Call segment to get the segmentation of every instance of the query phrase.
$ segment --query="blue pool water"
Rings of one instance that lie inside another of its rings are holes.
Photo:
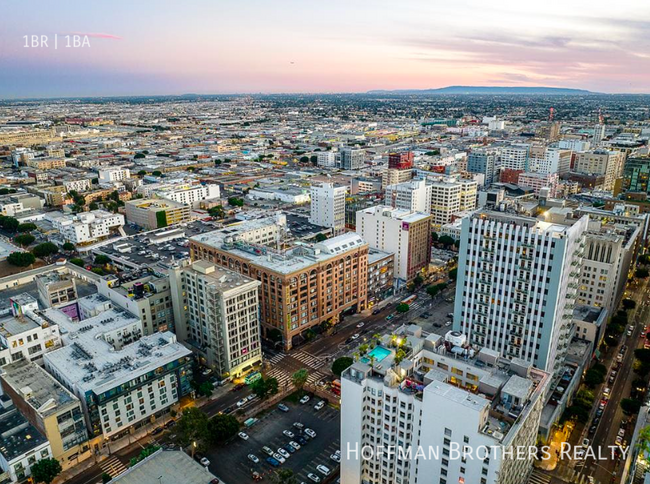
[[[370,356],[374,357],[374,362],[376,363],[380,362],[384,359],[391,354],[391,351],[381,346],[377,346],[371,350],[367,357],[360,358],[363,363],[370,363]]]

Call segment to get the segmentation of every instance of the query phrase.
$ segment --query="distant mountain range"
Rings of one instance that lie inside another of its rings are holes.
[[[494,86],[448,86],[448,87],[433,89],[414,89],[392,90],[376,90],[368,91],[367,94],[380,94],[415,95],[419,94],[424,95],[456,94],[457,95],[496,95],[500,94],[515,95],[586,95],[601,94],[594,92],[581,89],[546,87],[516,87]]]

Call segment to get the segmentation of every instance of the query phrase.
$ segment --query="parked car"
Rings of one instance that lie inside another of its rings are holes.
[[[306,475],[310,480],[316,483],[320,483],[321,480],[320,477],[312,473],[310,473]]]
[[[277,452],[283,457],[286,459],[287,459],[290,457],[290,453],[283,448],[278,448]]]
[[[381,308],[375,308],[372,312],[373,315],[375,315],[379,314],[382,310]]]
[[[273,456],[274,460],[275,459],[282,464],[286,462],[286,460],[282,455],[278,453],[274,453]]]
[[[326,476],[328,476],[331,472],[329,468],[323,465],[318,465],[316,468],[319,472]]]
[[[294,433],[288,430],[284,430],[283,433],[286,436],[290,438],[292,438],[294,437]]]
[[[248,459],[255,463],[259,463],[259,459],[256,455],[252,454],[249,454],[248,457]]]
[[[297,436],[296,439],[296,441],[300,443],[300,445],[304,446],[305,445],[308,443],[307,439],[306,439],[302,436]]]
[[[584,438],[582,442],[582,446],[586,448],[587,447],[589,446],[590,442],[591,441],[587,438]]]
[[[270,456],[272,456],[274,452],[273,451],[273,450],[266,446],[265,445],[262,449],[262,451],[266,454]]]
[[[330,455],[330,459],[338,463],[340,463],[340,455],[335,453],[335,454]]]
[[[278,409],[283,412],[287,412],[289,411],[289,407],[286,405],[282,403],[281,402],[278,406]]]
[[[296,428],[300,430],[302,430],[304,428],[304,424],[303,424],[299,422],[294,422],[293,425]]]
[[[208,467],[210,465],[210,461],[206,457],[202,457],[200,460],[200,464],[205,467]]]
[[[320,401],[314,405],[314,409],[318,411],[318,410],[322,409],[325,405],[325,402],[322,400]]]
[[[239,432],[238,435],[241,439],[246,440],[250,439],[249,438],[249,436],[244,432]]]
[[[246,404],[248,401],[248,399],[246,398],[244,398],[240,400],[235,405],[239,408]]]
[[[298,442],[291,440],[289,443],[294,449],[299,450],[301,447],[301,445],[297,443]]]
[[[291,454],[295,453],[297,449],[292,446],[293,445],[287,444],[283,447],[287,452],[288,452]]]
[[[280,464],[280,462],[276,459],[272,457],[267,457],[266,461],[272,466],[274,467],[278,467]]]
[[[306,395],[302,397],[299,402],[302,404],[306,404],[308,401],[309,403],[310,397],[307,395]]]
[[[357,328],[361,328],[366,324],[362,321],[356,325]]]
[[[317,434],[316,433],[316,432],[309,428],[306,428],[304,431],[305,434],[312,438],[315,438]]]

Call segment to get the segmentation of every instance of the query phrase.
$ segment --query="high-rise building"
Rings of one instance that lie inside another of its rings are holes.
[[[216,265],[208,261],[200,260],[186,266],[173,268],[171,277],[173,289],[174,307],[177,313],[176,333],[180,341],[184,343],[197,354],[202,364],[214,370],[216,375],[224,377],[238,377],[262,361],[258,307],[259,309],[259,291],[260,282]]]
[[[385,204],[403,210],[414,212],[430,213],[431,207],[432,185],[423,179],[415,179],[410,181],[386,187]]]
[[[641,192],[650,194],[650,156],[632,156],[625,161],[624,168],[624,181],[623,185],[626,190],[632,192]]]
[[[608,191],[614,191],[615,187],[616,181],[622,177],[625,160],[625,154],[618,151],[609,151],[600,149],[594,151],[577,153],[575,159],[573,171],[578,173],[592,175],[604,175],[604,183],[602,189]]]
[[[572,151],[555,148],[545,148],[543,156],[535,156],[530,159],[530,171],[545,174],[556,173],[559,175],[563,175],[569,173],[571,168]]]
[[[500,168],[514,170],[520,170],[525,171],[528,166],[528,160],[530,152],[530,145],[520,144],[514,144],[508,146],[502,147],[500,151],[498,164]]]
[[[301,335],[310,328],[326,321],[337,323],[343,310],[361,311],[367,307],[367,280],[368,246],[357,234],[348,233],[314,244],[304,244],[285,250],[278,250],[247,241],[245,228],[240,225],[238,231],[228,228],[198,235],[190,238],[190,252],[192,260],[206,260],[244,275],[261,282],[260,293],[260,316],[263,329],[267,338],[274,339],[279,335],[286,349],[291,349],[294,338],[300,339]]]
[[[527,187],[532,189],[536,195],[539,195],[541,189],[548,188],[550,197],[556,197],[557,189],[559,182],[559,178],[557,173],[535,173],[526,172],[518,174],[517,184],[523,187]]]
[[[316,183],[311,186],[311,201],[309,222],[319,226],[331,228],[334,234],[337,235],[345,231],[345,201],[347,190],[346,186],[338,186],[333,183],[320,182]]]
[[[496,168],[498,164],[499,151],[485,148],[480,148],[469,153],[467,163],[467,172],[484,175],[484,186],[489,186],[495,181]]]
[[[533,459],[518,459],[505,453],[506,449],[528,449],[536,444],[540,420],[551,378],[549,374],[521,360],[501,359],[497,352],[485,348],[475,349],[468,345],[464,335],[449,331],[445,337],[424,333],[420,327],[412,325],[399,328],[394,335],[385,335],[377,346],[346,370],[341,376],[341,484],[436,483],[501,484],[525,484],[533,470]]]
[[[356,170],[365,167],[365,152],[363,149],[347,148],[342,148],[340,152],[341,160],[341,168],[344,170]]]
[[[431,203],[430,212],[432,216],[432,229],[439,230],[443,225],[452,221],[453,215],[463,211],[474,210],[477,205],[477,199],[478,183],[473,180],[454,177],[430,177],[431,189]]]
[[[388,186],[406,182],[413,178],[413,169],[408,169],[386,168],[382,174],[382,186],[384,189]]]
[[[595,147],[597,147],[601,144],[605,137],[605,125],[601,124],[598,124],[594,126],[594,130],[592,138],[592,142]]]
[[[329,151],[322,151],[317,154],[317,162],[318,166],[332,168],[336,167],[336,153]]]
[[[391,252],[395,254],[394,272],[396,278],[405,283],[413,279],[419,272],[428,267],[431,259],[431,215],[392,208],[393,207],[379,205],[362,210],[357,213],[356,232],[373,248]]]
[[[467,336],[470,344],[491,349],[508,358],[519,358],[551,373],[558,371],[563,363],[571,332],[572,306],[575,302],[584,245],[584,234],[590,218],[586,217],[561,223],[551,223],[533,218],[496,212],[481,212],[464,219],[462,228],[453,328]]]
[[[410,169],[413,167],[414,155],[410,150],[406,152],[390,153],[388,157],[388,167],[393,169],[397,169],[401,170],[406,169]]]

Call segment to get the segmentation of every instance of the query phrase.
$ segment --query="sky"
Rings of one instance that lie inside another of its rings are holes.
[[[458,85],[529,86],[571,87],[611,93],[650,93],[650,0],[492,0],[257,0],[92,0],[2,0],[0,7],[0,98],[184,94],[360,92],[376,89],[422,89]],[[67,35],[89,40],[81,47],[66,47]],[[30,46],[33,35],[38,36],[38,47]],[[39,41],[47,38],[47,47]]]

